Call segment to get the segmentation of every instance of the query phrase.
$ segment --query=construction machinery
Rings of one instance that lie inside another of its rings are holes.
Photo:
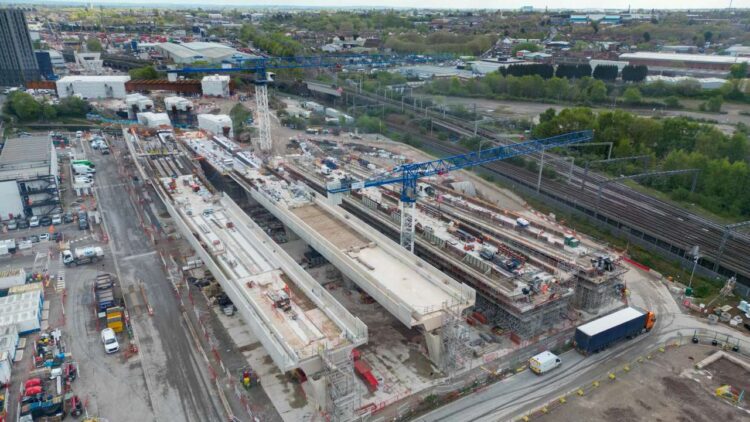
[[[590,141],[593,137],[593,131],[578,131],[547,138],[506,145],[419,163],[408,163],[397,166],[384,175],[374,179],[362,181],[354,181],[349,179],[331,182],[327,189],[329,194],[341,194],[349,191],[394,184],[401,184],[400,200],[401,240],[400,245],[413,253],[415,238],[415,205],[417,197],[417,183],[421,178],[445,174],[449,172],[518,156],[530,154],[558,147]]]

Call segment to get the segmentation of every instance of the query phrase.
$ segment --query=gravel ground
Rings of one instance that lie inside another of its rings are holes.
[[[734,407],[714,395],[715,389],[727,381],[738,383],[737,387],[747,386],[748,372],[736,365],[723,359],[709,367],[707,371],[693,371],[693,365],[716,351],[713,346],[688,344],[661,354],[654,355],[652,359],[633,366],[631,372],[619,375],[615,381],[603,381],[600,387],[582,397],[572,396],[565,405],[560,406],[544,416],[533,418],[539,421],[617,421],[621,422],[638,421],[681,421],[686,422],[733,421],[750,420],[750,413]]]

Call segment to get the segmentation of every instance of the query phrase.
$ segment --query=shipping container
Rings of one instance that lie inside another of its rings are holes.
[[[0,355],[0,386],[6,386],[10,383],[12,371],[12,360],[13,360],[8,352],[2,352]]]
[[[653,312],[643,312],[632,307],[628,307],[590,322],[582,325],[577,328],[575,334],[575,341],[576,347],[581,353],[585,354],[596,353],[625,338],[631,338],[649,330],[653,327],[655,320]]]
[[[15,286],[24,285],[26,281],[26,271],[22,268],[15,269],[5,270],[0,271],[0,289],[8,289]]]

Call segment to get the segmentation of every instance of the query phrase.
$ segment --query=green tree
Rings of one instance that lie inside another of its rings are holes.
[[[644,41],[647,43],[650,42],[651,38],[651,34],[647,31],[645,32],[644,32],[642,36]]]
[[[723,99],[719,94],[708,99],[705,104],[705,108],[707,111],[720,113],[723,102]]]
[[[540,123],[544,123],[553,120],[556,115],[556,110],[553,108],[549,108],[542,113],[541,113],[539,117],[539,121]]]
[[[129,70],[129,74],[132,80],[137,80],[159,79],[159,74],[153,66],[148,66]]]
[[[669,96],[664,99],[664,104],[668,107],[673,108],[677,108],[681,107],[681,105],[679,101],[679,98],[675,96]]]
[[[57,116],[57,109],[53,106],[46,103],[42,105],[41,112],[41,116],[43,120],[48,121],[54,121]]]
[[[67,97],[63,99],[55,106],[58,116],[73,117],[85,117],[91,108],[89,102],[77,97]]]
[[[640,91],[637,87],[631,86],[626,89],[623,94],[623,98],[626,103],[630,105],[635,105],[640,104],[642,100],[642,96]]]
[[[607,90],[606,86],[603,81],[599,80],[594,80],[589,89],[588,93],[588,97],[591,101],[596,102],[604,102],[607,98]]]
[[[741,79],[747,77],[748,71],[748,62],[743,62],[734,64],[730,67],[730,77],[736,79]]]
[[[86,42],[86,46],[88,51],[91,52],[102,52],[103,48],[101,43],[99,39],[94,37],[89,37]]]
[[[24,92],[16,91],[9,95],[8,100],[8,106],[10,111],[22,121],[35,121],[40,117],[42,108],[40,103],[35,100],[32,96]]]

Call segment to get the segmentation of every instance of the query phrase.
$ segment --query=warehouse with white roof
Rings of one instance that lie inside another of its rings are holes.
[[[66,76],[56,81],[56,89],[59,98],[65,98],[71,96],[79,96],[85,99],[98,99],[111,98],[124,99],[127,94],[125,84],[130,80],[130,76],[126,75],[108,75],[96,76],[76,75],[74,76]]]

